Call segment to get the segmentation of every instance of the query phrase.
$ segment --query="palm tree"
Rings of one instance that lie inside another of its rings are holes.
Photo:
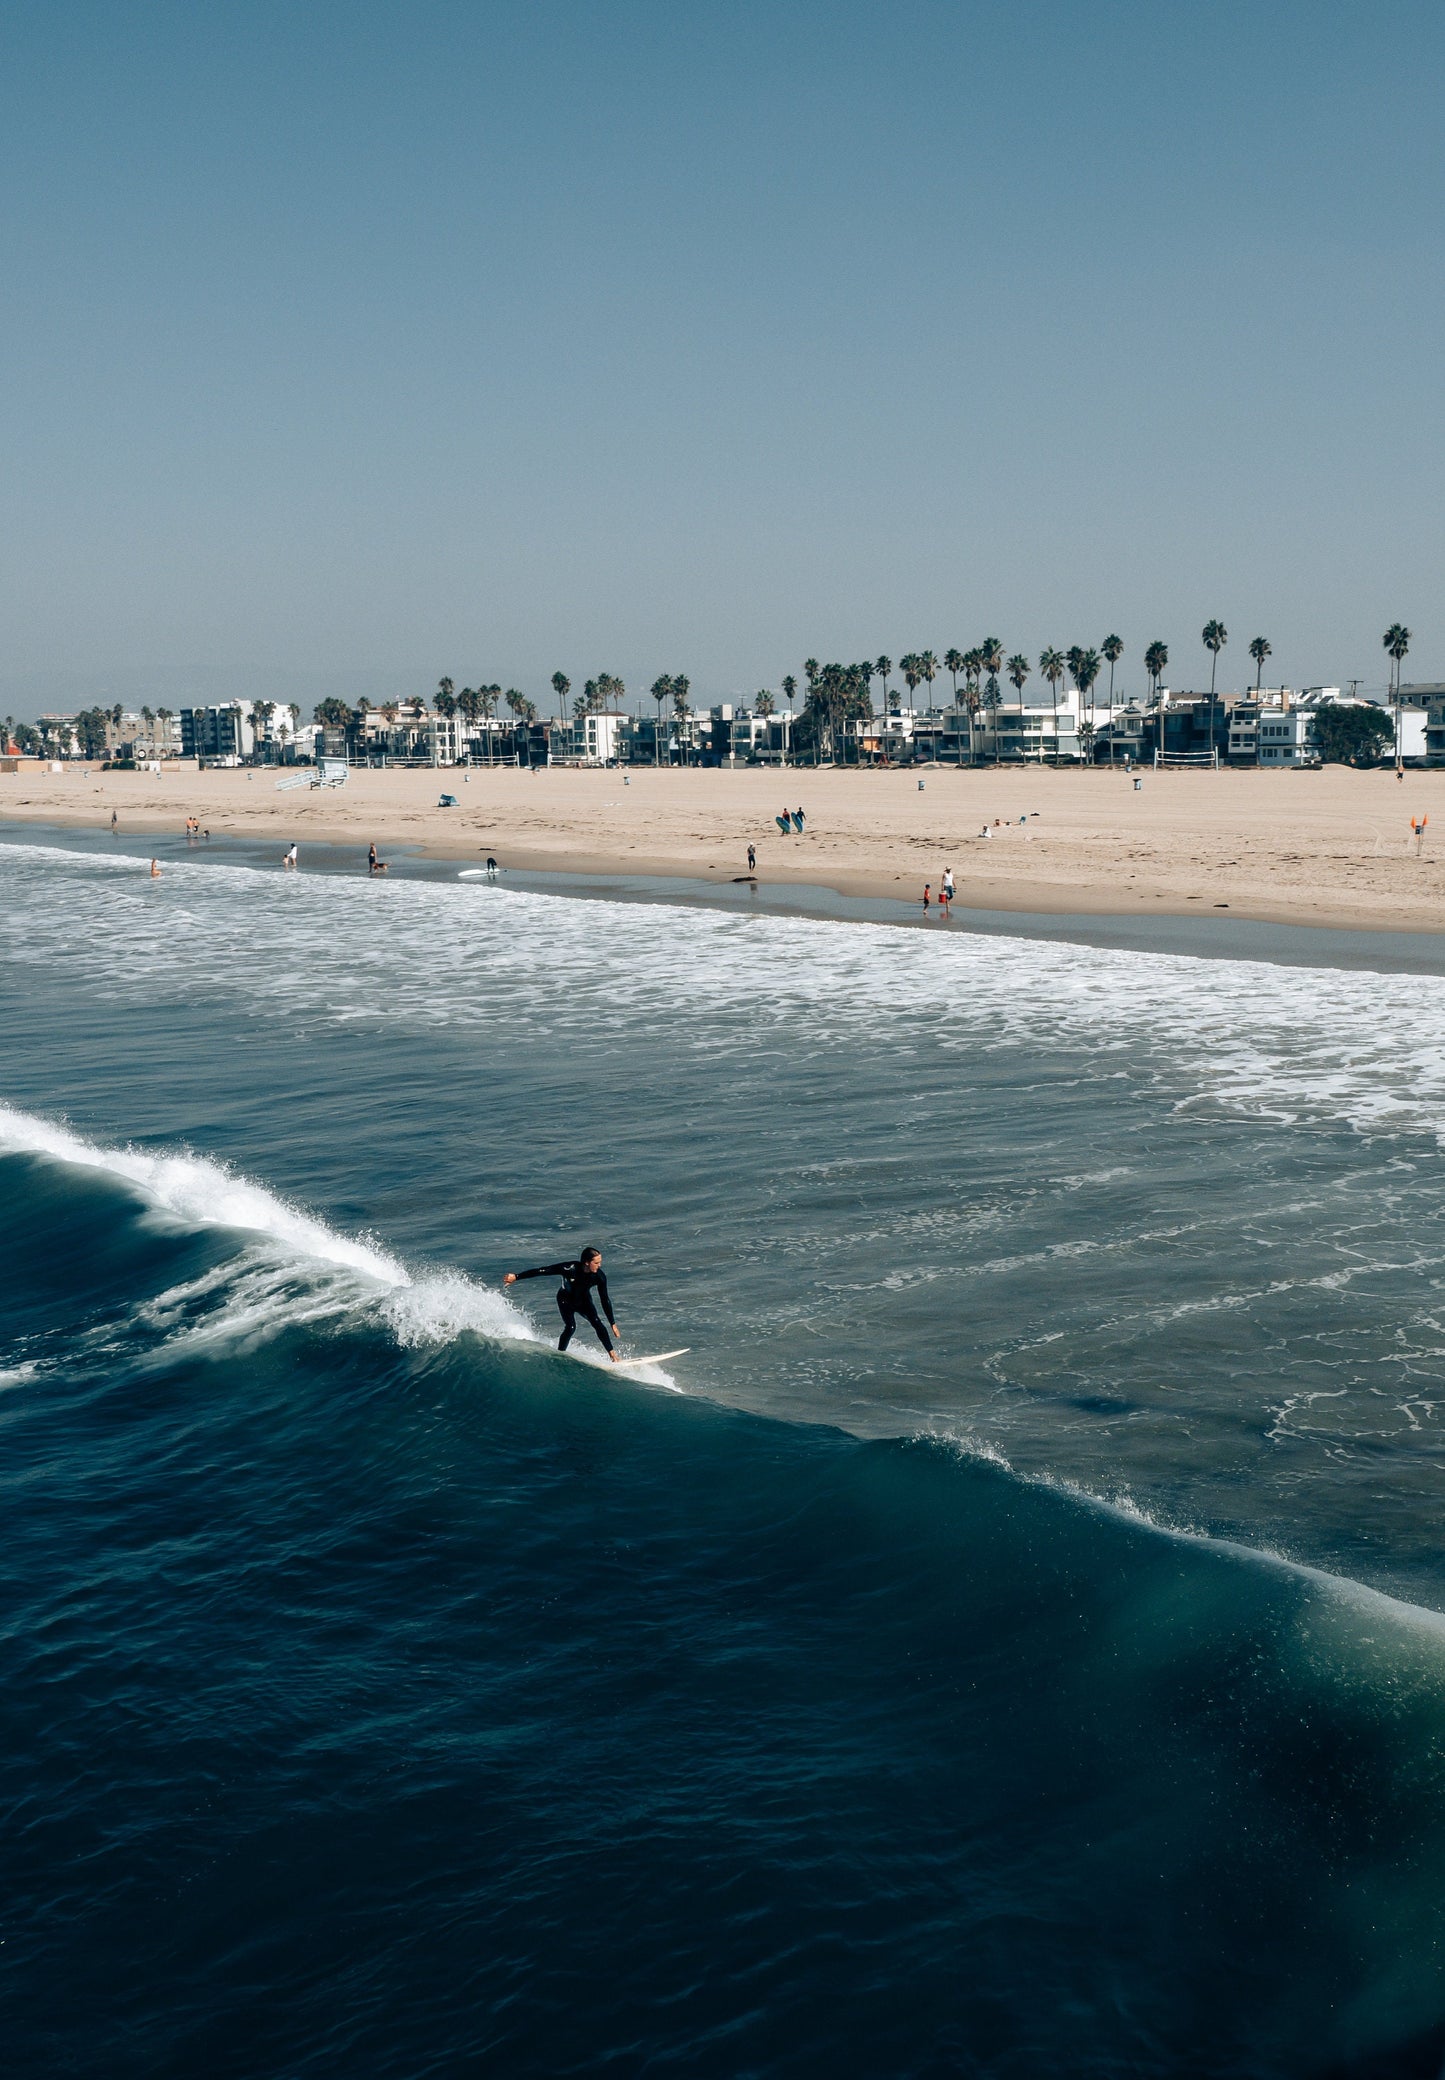
[[[1039,669],[1050,685],[1054,717],[1055,758],[1057,758],[1057,739],[1058,683],[1065,675],[1065,659],[1057,649],[1051,646],[1040,654]]]
[[[467,764],[471,765],[471,733],[474,729],[480,713],[481,696],[478,691],[470,688],[464,688],[457,698],[458,710],[467,726]]]
[[[1222,623],[1216,619],[1212,619],[1205,624],[1202,633],[1202,641],[1211,654],[1211,704],[1215,697],[1215,678],[1218,654],[1227,642],[1227,631]]]
[[[571,688],[571,681],[559,670],[552,675],[551,683],[559,703],[559,716],[565,716],[565,703]]]
[[[1110,726],[1112,731],[1114,701],[1114,669],[1123,652],[1124,646],[1121,638],[1116,634],[1109,634],[1100,646],[1102,657],[1108,662],[1110,670],[1109,695]]]
[[[754,697],[753,708],[755,714],[766,719],[772,716],[775,710],[775,700],[773,695],[768,689],[760,689]]]
[[[1023,697],[1023,690],[1031,670],[1028,658],[1021,653],[1017,653],[1007,660],[1006,672],[1017,693],[1020,718],[1020,730],[1022,735]]]
[[[654,738],[654,760],[655,766],[660,764],[660,738],[662,705],[672,696],[673,684],[670,675],[660,675],[653,683],[650,689],[650,694],[657,704],[657,715]]]
[[[791,728],[793,709],[797,689],[795,679],[790,675],[785,675],[781,682],[781,689],[788,705],[788,724],[784,727],[781,751],[781,762],[786,767],[787,761],[788,738]],[[880,659],[878,667],[881,671],[889,661],[885,659]]]
[[[931,707],[931,690],[938,668],[936,659],[931,650],[925,650],[917,656],[916,663],[920,680],[927,684],[929,691],[928,698]]]
[[[1081,736],[1087,730],[1086,742],[1091,746],[1095,731],[1092,706],[1092,689],[1097,679],[1101,666],[1100,653],[1090,647],[1071,652],[1071,669],[1081,696],[1089,699],[1089,716],[1086,724],[1081,717]]]
[[[689,704],[690,681],[686,675],[678,674],[672,678],[672,696],[674,713],[679,725],[687,719],[690,713]],[[686,764],[686,744],[680,727],[679,730],[679,763]]]
[[[987,636],[979,648],[980,669],[988,674],[988,683],[985,688],[985,696],[996,706],[998,695],[997,675],[1003,666],[1004,647],[999,637]]]
[[[453,682],[449,677],[443,677],[438,683],[438,698],[435,704],[439,712],[444,714],[450,712],[440,706],[442,698],[450,699],[454,691]]]
[[[1262,636],[1255,636],[1248,645],[1249,654],[1256,661],[1257,667],[1256,693],[1258,697],[1262,686],[1262,673],[1264,661],[1272,654],[1272,645]]]
[[[886,718],[889,708],[889,698],[888,681],[893,669],[892,660],[885,655],[881,655],[876,661],[874,669],[882,681],[883,689],[883,711]]]
[[[910,653],[901,659],[899,667],[908,686],[911,704],[922,675],[920,659],[914,654]]]
[[[1403,771],[1403,752],[1402,748],[1403,730],[1400,684],[1400,668],[1410,644],[1411,631],[1398,621],[1388,628],[1383,639],[1384,648],[1392,660],[1391,675],[1391,693],[1395,706],[1396,772]]]
[[[1162,640],[1156,639],[1148,645],[1144,655],[1145,668],[1152,684],[1156,703],[1159,697],[1160,681],[1168,663],[1168,648]]]
[[[957,680],[959,673],[965,669],[963,654],[954,646],[946,651],[943,661],[943,668],[950,673],[952,681],[952,704],[956,710],[958,704]]]

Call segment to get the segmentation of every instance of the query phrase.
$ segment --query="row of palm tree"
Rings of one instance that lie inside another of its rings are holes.
[[[940,668],[935,652],[925,649],[893,660],[886,655],[850,664],[804,661],[806,692],[800,719],[802,736],[833,753],[840,725],[873,719],[872,680],[881,683],[884,718],[900,713],[901,698],[889,684],[896,669],[913,697],[921,684],[931,691]],[[994,713],[1001,706],[1000,673],[1014,686],[1021,715],[1032,665],[1021,651],[1005,658],[1003,641],[991,635],[966,652],[952,646],[944,653],[941,669],[950,675],[954,707],[965,706],[973,723],[982,709]],[[1109,666],[1108,711],[1113,712],[1115,670],[1126,649],[1122,639],[1112,632],[1096,647],[1075,644],[1063,652],[1050,644],[1040,652],[1037,669],[1050,688],[1056,735],[1060,684],[1070,676],[1081,698],[1080,734],[1087,752],[1096,735],[1094,691],[1105,663]],[[536,705],[517,690],[493,684],[456,692],[451,678],[442,677],[433,703],[446,718],[460,712],[469,722],[489,720],[502,700],[519,723],[535,720]],[[620,710],[627,689],[620,678],[605,671],[588,680],[572,706],[573,719]],[[654,736],[655,761],[660,763],[662,710],[670,700],[679,721],[689,714],[690,681],[685,674],[662,674],[648,690],[659,708]],[[1412,633],[1397,621],[1386,630],[1383,644],[1391,660],[1389,698],[1399,708],[1401,667]],[[1153,702],[1157,705],[1170,651],[1161,639],[1152,640],[1142,654]],[[1211,660],[1210,699],[1216,699],[1218,657],[1229,641],[1223,621],[1211,616],[1200,635]],[[1261,691],[1264,663],[1274,653],[1267,637],[1256,635],[1247,647],[1256,668],[1256,692]],[[355,718],[345,703],[331,698],[317,705],[316,720],[344,724]],[[776,697],[765,687],[754,694],[753,712],[767,718],[776,712]],[[551,681],[564,720],[572,682],[559,670]],[[791,716],[798,692],[797,681],[789,674],[779,682]],[[392,700],[378,711],[395,722],[400,706]],[[15,722],[6,718],[7,737],[14,734]],[[359,711],[364,715],[372,705],[363,698]]]

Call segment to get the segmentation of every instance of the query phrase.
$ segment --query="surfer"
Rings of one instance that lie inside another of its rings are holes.
[[[564,1324],[558,1348],[562,1352],[569,1347],[579,1316],[589,1322],[613,1363],[618,1363],[618,1354],[610,1338],[621,1335],[614,1320],[600,1251],[591,1245],[580,1250],[577,1258],[505,1275],[504,1285],[542,1276],[560,1276],[563,1284],[555,1297]],[[594,1288],[606,1317],[606,1322],[599,1316],[593,1297]]]

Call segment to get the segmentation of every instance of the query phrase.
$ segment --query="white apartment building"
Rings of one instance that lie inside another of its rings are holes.
[[[597,767],[615,764],[619,760],[622,726],[625,718],[615,714],[589,713],[564,724],[553,724],[550,735],[550,763]]]
[[[1256,740],[1258,762],[1263,767],[1319,765],[1320,759],[1313,737],[1313,714],[1307,708],[1262,709],[1258,714]],[[1233,753],[1234,731],[1231,727],[1231,754]]]

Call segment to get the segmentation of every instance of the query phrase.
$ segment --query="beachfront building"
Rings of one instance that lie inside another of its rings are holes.
[[[454,766],[462,761],[465,723],[458,714],[447,716],[430,712],[425,718],[425,738],[426,760],[432,766]]]
[[[1267,708],[1259,714],[1257,724],[1257,760],[1260,767],[1301,766],[1319,765],[1320,759],[1313,732],[1313,713],[1304,707],[1284,707],[1276,709]]]
[[[1408,728],[1412,742],[1418,737],[1421,744],[1420,761],[1431,766],[1445,765],[1445,682],[1405,682],[1399,690],[1404,727]],[[1419,715],[1419,723],[1410,722],[1413,715]]]
[[[252,716],[252,703],[248,700],[235,700],[206,706],[183,707],[179,713],[183,757],[196,759],[201,767],[235,767],[250,757],[255,750],[256,739]]]
[[[899,706],[885,714],[849,721],[841,727],[857,740],[856,748],[865,761],[891,764],[911,764],[922,757],[935,762],[939,755],[944,719],[941,713],[927,715]]]
[[[707,711],[689,710],[684,714],[666,710],[657,714],[617,718],[620,725],[617,740],[617,756],[619,763],[641,765],[693,765],[713,767],[729,764],[733,754],[733,727],[739,713],[731,704],[720,704]]]
[[[1104,719],[1097,723],[1092,743],[1093,758],[1096,763],[1138,765],[1144,754],[1147,713],[1133,700],[1116,705],[1113,709],[1100,709]]]
[[[154,764],[169,760],[177,760],[183,756],[183,735],[179,712],[168,711],[139,717],[139,726],[127,742],[123,728],[116,755],[130,758],[137,764]]]
[[[974,722],[974,756],[980,762],[1011,764],[1075,762],[1081,755],[1081,724],[1077,691],[1061,691],[1057,703],[1035,697],[980,710]],[[944,736],[944,755],[953,761],[953,746],[967,746],[967,715],[963,714],[961,727]]]
[[[148,712],[123,711],[117,716],[113,709],[105,718],[105,757],[108,762],[149,766],[158,764],[164,759],[177,759],[183,754],[180,715],[168,711],[159,715]]]
[[[784,765],[791,762],[791,744],[793,717],[790,711],[777,712],[764,716],[743,708],[734,714],[731,725],[729,755],[732,763]]]
[[[1178,694],[1163,688],[1156,705],[1146,713],[1141,745],[1146,757],[1169,763],[1204,765],[1224,763],[1228,756],[1230,711],[1237,696]]]
[[[38,717],[36,726],[40,736],[43,755],[49,758],[72,758],[81,756],[81,746],[77,726],[77,718],[70,714],[46,713]]]
[[[617,714],[590,712],[550,726],[549,763],[581,767],[596,767],[613,765],[619,762],[622,732],[625,719]]]
[[[1431,766],[1445,765],[1445,683],[1421,688],[1402,688],[1402,693],[1420,691],[1425,695],[1424,721],[1425,761]]]
[[[364,702],[347,728],[348,752],[353,759],[372,765],[403,764],[435,764],[431,726],[433,718],[422,700],[391,701],[378,708]]]

